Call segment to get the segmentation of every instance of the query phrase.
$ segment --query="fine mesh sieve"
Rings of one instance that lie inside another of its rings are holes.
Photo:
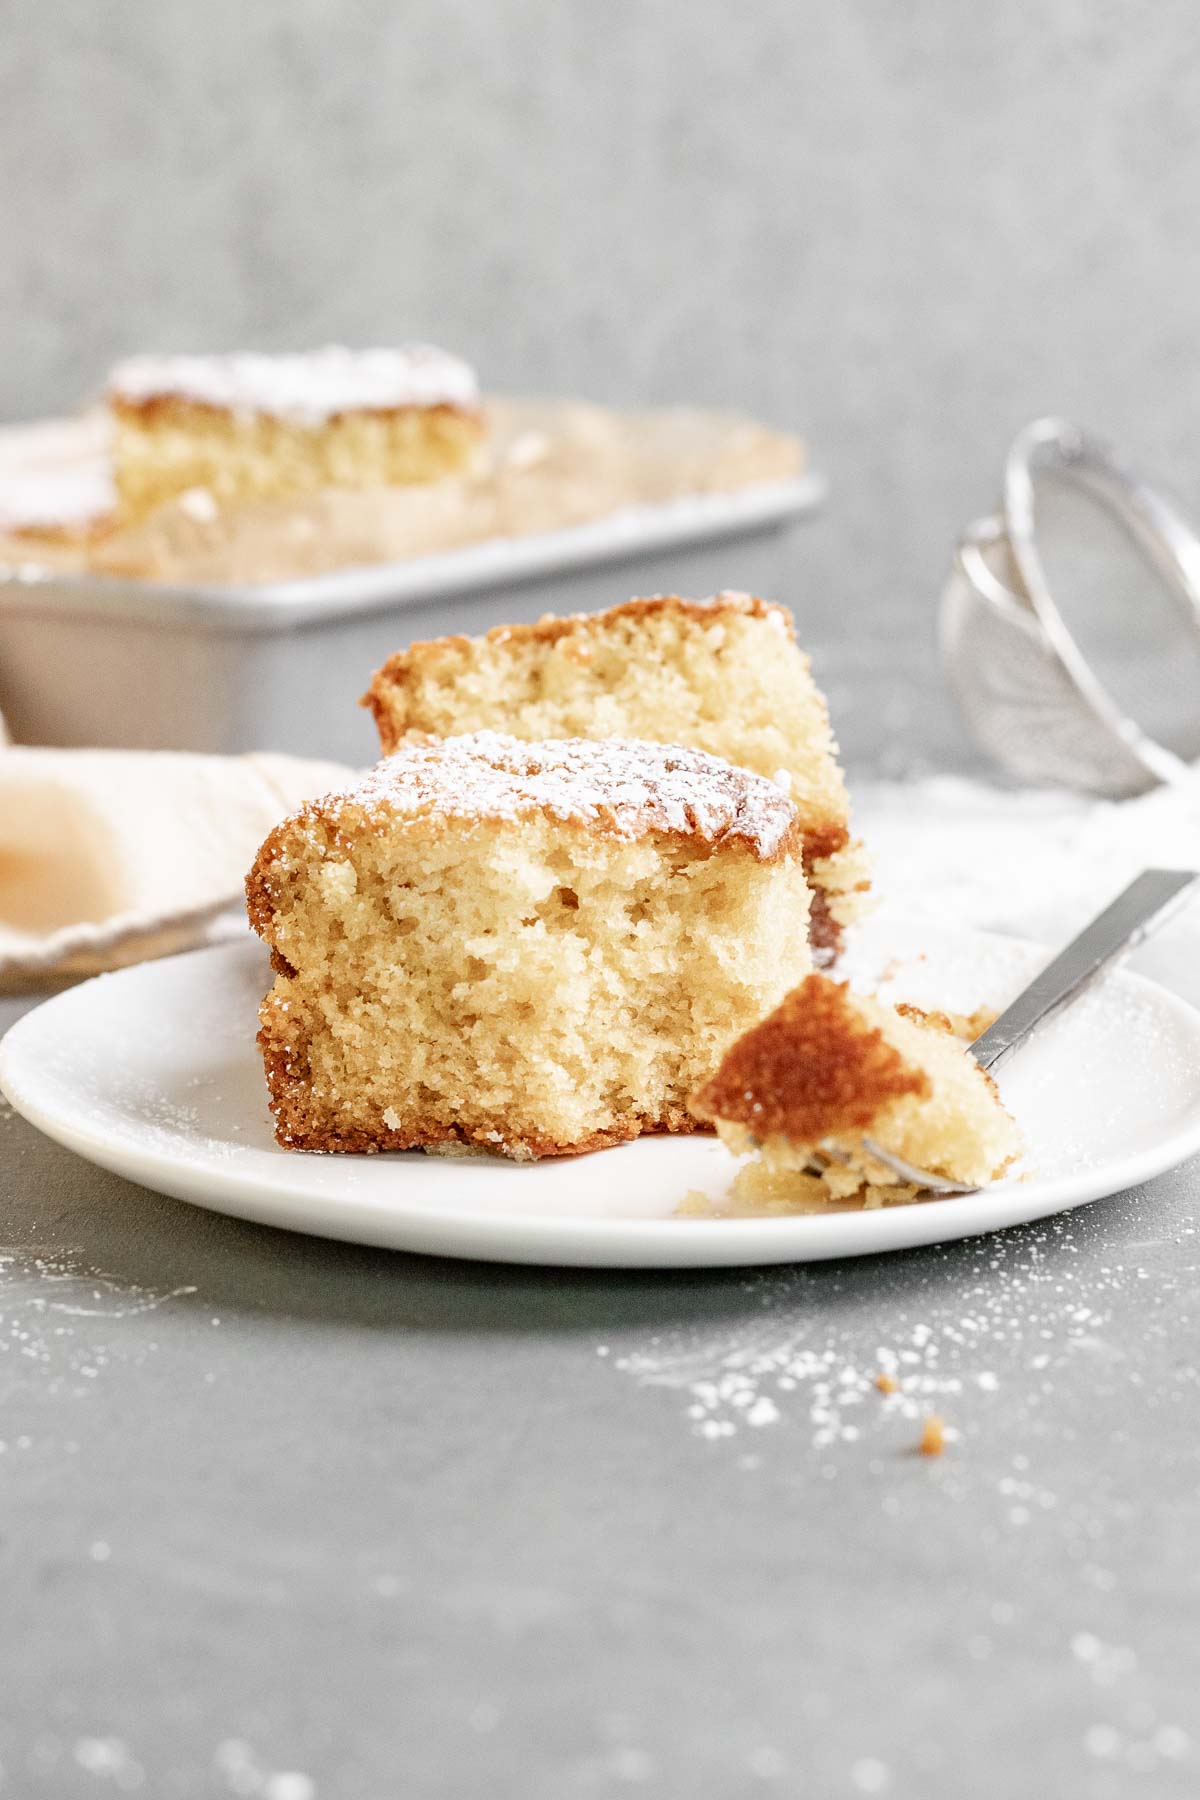
[[[948,679],[979,743],[1008,771],[1025,781],[1056,784],[1118,798],[1181,779],[1200,756],[1200,542],[1172,508],[1128,470],[1103,441],[1059,419],[1033,423],[1017,437],[1006,461],[1002,512],[971,525],[960,541],[942,603],[942,653]]]

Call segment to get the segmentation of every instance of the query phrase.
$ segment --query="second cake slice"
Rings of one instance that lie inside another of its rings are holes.
[[[524,739],[624,737],[693,746],[774,781],[786,791],[798,811],[813,894],[812,939],[820,960],[835,956],[843,928],[858,914],[868,882],[863,847],[851,837],[847,794],[826,707],[786,609],[746,594],[726,592],[701,601],[665,596],[634,600],[607,610],[494,629],[479,639],[456,636],[412,645],[389,660],[376,674],[364,702],[373,710],[385,754],[414,734],[448,735],[484,729],[502,730]]]

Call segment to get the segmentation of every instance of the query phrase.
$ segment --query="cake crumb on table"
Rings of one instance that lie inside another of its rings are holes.
[[[929,1457],[941,1456],[945,1448],[946,1440],[944,1420],[938,1415],[929,1413],[924,1420],[922,1433],[918,1447],[919,1454]]]

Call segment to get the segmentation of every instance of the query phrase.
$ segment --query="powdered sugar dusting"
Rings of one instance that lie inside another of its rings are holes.
[[[266,1767],[251,1746],[241,1739],[226,1739],[218,1745],[214,1758],[214,1770],[226,1791],[237,1795],[258,1797],[258,1800],[314,1800],[317,1793],[316,1783],[307,1773],[297,1770],[272,1770]]]
[[[86,1791],[126,1794],[162,1791],[148,1756],[145,1760],[126,1741],[113,1733],[82,1735],[71,1744],[48,1732],[40,1734],[27,1760],[27,1767],[42,1793],[44,1782],[54,1782],[56,1793],[65,1780],[73,1793],[82,1792],[75,1777],[89,1778]],[[211,1755],[211,1783],[205,1783],[204,1793],[240,1796],[245,1800],[318,1800],[318,1784],[314,1777],[300,1769],[276,1769],[244,1738],[222,1738]],[[8,1793],[0,1767],[0,1793]]]
[[[777,855],[797,826],[796,810],[775,784],[698,750],[614,739],[530,743],[489,731],[424,743],[405,744],[364,778],[304,810],[308,815],[327,817],[353,804],[374,817],[433,812],[451,817],[511,821],[542,811],[560,820],[599,825],[609,834],[632,840],[657,831],[698,837],[710,842],[741,840],[763,860]]]
[[[94,1267],[78,1252],[14,1246],[0,1249],[0,1403],[8,1404],[35,1370],[45,1377],[48,1393],[82,1399],[96,1386],[114,1360],[124,1363],[145,1355],[150,1340],[121,1338],[112,1328],[195,1293],[195,1286],[184,1283],[170,1288],[152,1287],[115,1277]],[[0,1415],[0,1457],[32,1448],[30,1438],[9,1433]]]
[[[73,1760],[79,1769],[99,1782],[120,1792],[138,1792],[145,1784],[145,1770],[122,1739],[112,1736],[86,1736],[78,1739],[73,1748]]]
[[[934,1307],[866,1321],[850,1331],[834,1310],[813,1308],[809,1295],[831,1278],[803,1270],[754,1276],[744,1283],[749,1309],[739,1325],[713,1333],[665,1332],[621,1356],[606,1344],[597,1350],[640,1387],[673,1390],[681,1400],[681,1420],[692,1434],[707,1440],[759,1438],[763,1427],[806,1434],[814,1451],[864,1441],[864,1448],[912,1447],[914,1425],[930,1410],[976,1429],[997,1394],[1012,1401],[1014,1380],[1024,1389],[1022,1445],[1034,1437],[1053,1378],[1082,1355],[1106,1362],[1123,1353],[1108,1335],[1114,1301],[1146,1276],[1142,1265],[1113,1260],[1086,1274],[1069,1266],[1078,1259],[1068,1222],[1057,1218],[1019,1237],[982,1239],[970,1252],[973,1265],[958,1292],[954,1317]],[[1028,1457],[1020,1457],[997,1489],[1010,1525],[1019,1526],[1057,1500],[1032,1477]],[[1180,1365],[1182,1379],[1200,1381],[1195,1364]],[[1180,1269],[1180,1281],[1192,1279],[1194,1264]]]
[[[84,527],[105,517],[115,507],[115,493],[111,473],[106,463],[0,471],[0,530],[13,531]]]
[[[978,781],[940,775],[909,783],[860,784],[855,793],[855,824],[872,851],[882,930],[892,918],[920,919],[1025,935],[1049,943],[1064,942],[1146,866],[1200,867],[1200,770],[1183,780],[1128,801],[1107,801],[1053,790],[1011,791]],[[1192,904],[1137,954],[1135,967],[1200,1004],[1200,905]]]
[[[174,397],[243,414],[261,413],[306,425],[317,425],[342,412],[388,410],[396,407],[446,405],[474,407],[480,399],[476,375],[466,362],[432,345],[413,343],[393,348],[356,351],[340,346],[294,354],[150,355],[135,357],[119,364],[109,377],[110,396],[135,405],[159,398]]]
[[[845,1501],[847,1542],[866,1543],[884,1590],[897,1557],[928,1558],[941,1669],[991,1663],[999,1684],[1020,1658],[1036,1661],[1081,1772],[1062,1791],[1124,1797],[1130,1774],[1148,1775],[1147,1792],[1193,1794],[1198,1760],[1187,1683],[1169,1647],[1187,1644],[1185,1617],[1148,1587],[1185,1491],[1181,1472],[1169,1500],[1151,1501],[1159,1463],[1175,1477],[1200,1388],[1192,1331],[1198,1232],[1191,1212],[1173,1216],[1162,1198],[1123,1202],[1124,1217],[1064,1217],[971,1244],[939,1247],[906,1262],[770,1271],[721,1291],[722,1314],[594,1345],[595,1355],[640,1388],[643,1404],[696,1441],[696,1454],[754,1487],[762,1483],[801,1539],[811,1511],[835,1556],[839,1527],[813,1493],[817,1484],[836,1484]],[[933,1791],[912,1773],[912,1738],[897,1738],[894,1716],[888,1735],[861,1748],[897,1751],[896,1793]],[[946,1452],[932,1461],[916,1453],[929,1414],[947,1422]],[[891,1792],[874,1753],[850,1771],[859,1791]],[[956,1544],[958,1583],[933,1596],[942,1573],[941,1531]],[[1130,1485],[1147,1455],[1147,1498],[1135,1505]],[[1169,1541],[1187,1555],[1187,1527]]]

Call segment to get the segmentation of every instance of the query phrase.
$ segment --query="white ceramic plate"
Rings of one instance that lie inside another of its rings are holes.
[[[635,1267],[742,1265],[858,1255],[964,1237],[1036,1218],[1129,1188],[1200,1151],[1200,1014],[1155,984],[1125,973],[1112,976],[1044,1030],[1001,1074],[1000,1085],[1030,1144],[1025,1174],[979,1194],[880,1211],[759,1219],[677,1218],[673,1211],[690,1189],[720,1195],[736,1165],[712,1138],[653,1138],[588,1156],[529,1165],[404,1154],[333,1158],[284,1152],[274,1145],[254,1037],[256,1005],[271,979],[262,946],[249,940],[105,975],[48,1001],[17,1023],[0,1046],[0,1084],[15,1108],[48,1135],[101,1166],[168,1195],[255,1221],[342,1239],[415,1251],[512,1262]],[[884,983],[894,996],[961,1009],[1007,1000],[1045,958],[1036,948],[992,935],[879,925],[858,942],[851,965],[856,978]]]

